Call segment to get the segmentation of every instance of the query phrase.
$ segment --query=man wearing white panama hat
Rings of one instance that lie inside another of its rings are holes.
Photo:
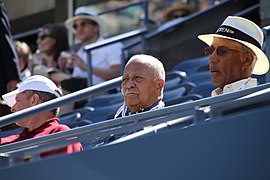
[[[102,20],[94,10],[88,7],[80,7],[75,10],[74,16],[70,18],[65,21],[65,25],[68,29],[74,33],[76,38],[82,43],[75,49],[76,53],[72,53],[71,58],[74,64],[74,68],[73,70],[72,77],[79,78],[88,78],[87,54],[83,47],[103,40],[103,36],[107,33],[105,33],[106,30],[104,22]],[[92,63],[92,85],[95,85],[116,77],[120,75],[121,61],[122,50],[123,44],[119,42],[96,49],[91,51]],[[65,79],[61,79],[54,82],[58,82]],[[71,87],[75,85],[70,84]],[[55,78],[51,77],[53,80]]]
[[[212,82],[216,87],[219,87],[212,92],[212,96],[223,94],[257,86],[257,79],[251,78],[251,74],[262,75],[268,72],[269,66],[269,60],[262,50],[261,50],[264,38],[261,28],[251,21],[242,17],[232,16],[228,16],[214,34],[199,35],[198,38],[210,46],[204,49],[205,55],[209,55],[209,66]]]

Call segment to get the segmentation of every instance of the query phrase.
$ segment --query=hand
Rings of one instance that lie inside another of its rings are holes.
[[[59,56],[58,61],[58,65],[60,70],[64,72],[67,72],[68,60],[68,58],[61,56]]]
[[[71,58],[75,66],[79,67],[81,70],[86,71],[87,71],[88,67],[88,65],[84,63],[84,62],[76,53],[72,53],[72,54]]]

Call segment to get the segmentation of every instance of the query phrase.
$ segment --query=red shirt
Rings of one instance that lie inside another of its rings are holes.
[[[7,144],[20,141],[38,137],[43,136],[54,133],[63,131],[71,129],[69,127],[65,125],[59,124],[59,119],[57,118],[52,118],[50,119],[39,127],[29,132],[28,129],[24,129],[24,131],[17,135],[13,135],[3,138],[1,138],[1,144]],[[65,153],[69,154],[74,152],[78,152],[82,150],[82,146],[81,143],[74,143],[76,144],[69,145],[65,148],[60,149],[47,152],[41,154],[41,157],[43,157],[47,156],[61,153]]]

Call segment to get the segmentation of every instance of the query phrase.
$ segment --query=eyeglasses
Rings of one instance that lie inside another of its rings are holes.
[[[43,40],[48,37],[53,37],[51,35],[47,34],[41,34],[43,35],[39,35],[38,38],[42,40]]]
[[[229,53],[229,51],[233,52],[246,53],[248,52],[246,51],[241,51],[233,49],[231,49],[225,46],[218,46],[217,48],[213,47],[214,46],[208,46],[210,47],[205,47],[204,50],[204,54],[207,55],[207,56],[212,54],[215,50],[216,49],[216,53],[220,56],[224,56]]]
[[[77,30],[76,29],[80,26],[82,27],[86,27],[90,24],[94,24],[93,23],[85,21],[82,21],[82,22],[78,24],[74,23],[73,25],[73,29]]]

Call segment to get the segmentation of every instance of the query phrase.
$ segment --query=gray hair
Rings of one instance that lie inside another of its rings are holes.
[[[142,54],[136,54],[138,55],[133,55],[130,59],[127,64],[132,61],[136,59],[143,60],[146,65],[151,69],[152,69],[155,76],[156,77],[160,79],[163,79],[165,82],[165,70],[163,65],[161,61],[155,57],[150,55]]]

